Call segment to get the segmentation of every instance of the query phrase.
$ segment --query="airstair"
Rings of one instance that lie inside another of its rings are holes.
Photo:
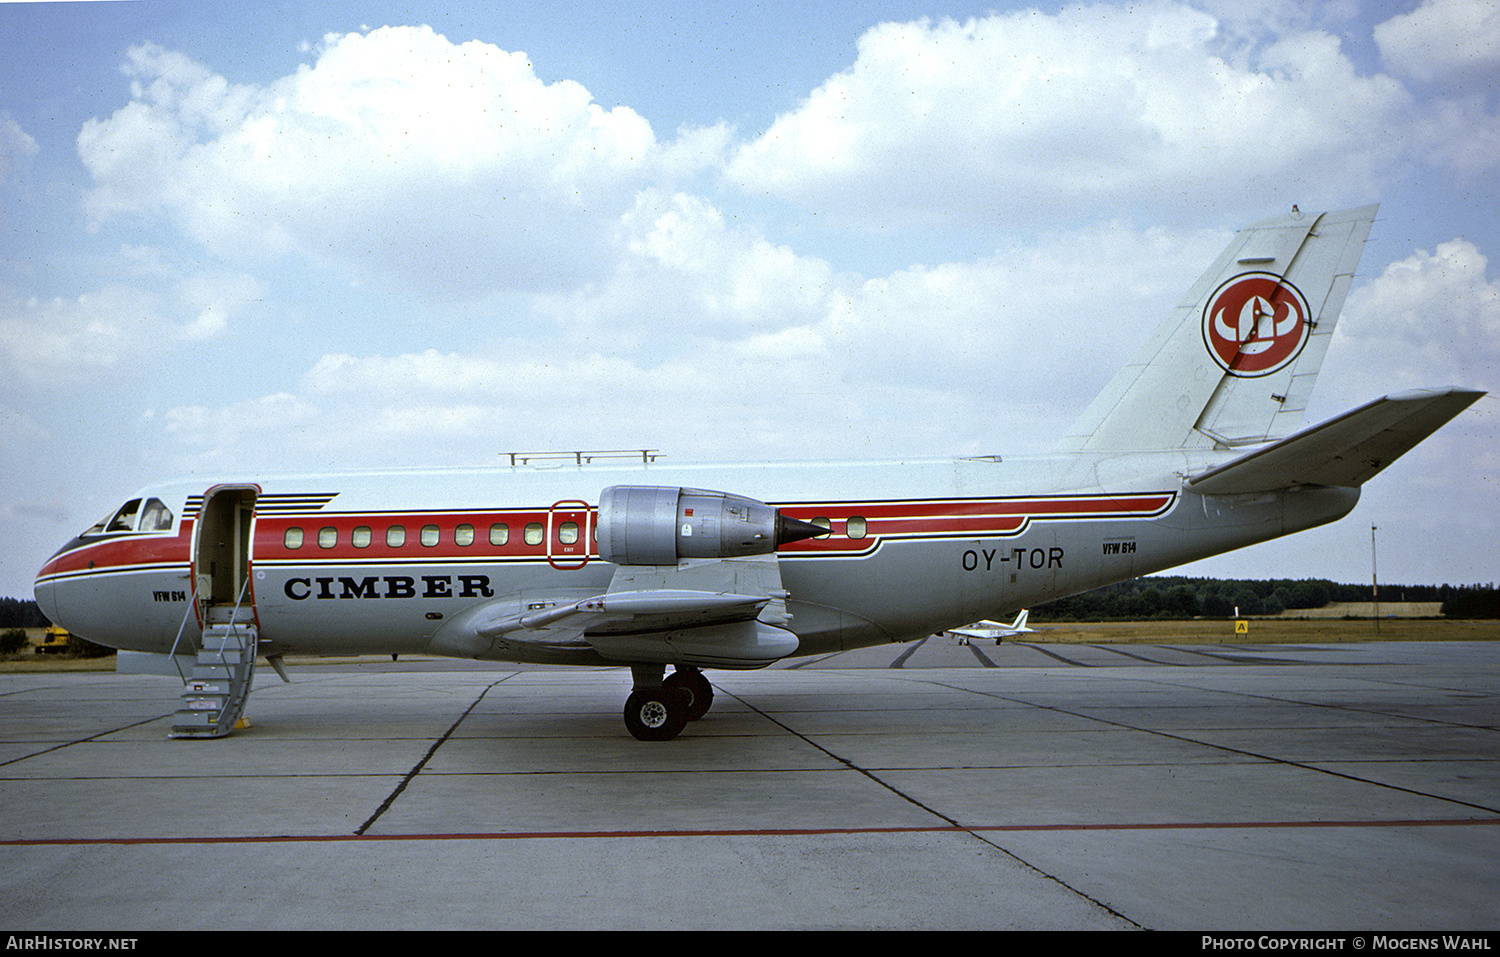
[[[169,734],[170,738],[218,738],[230,734],[241,720],[251,688],[257,647],[257,631],[255,625],[245,622],[211,624],[203,633],[201,646],[191,676],[186,678],[180,706]]]
[[[251,690],[258,647],[258,632],[252,610],[241,605],[243,592],[238,603],[203,604],[205,621],[196,661],[190,675],[183,675],[184,688],[169,738],[215,738],[227,736],[239,725]],[[206,594],[205,581],[198,584]],[[182,642],[183,634],[179,631],[178,644]],[[171,657],[176,660],[176,644]]]
[[[251,553],[257,489],[251,486],[215,486],[206,492],[197,512],[194,530],[193,591],[169,659],[178,663],[178,648],[187,651],[193,642],[189,624],[196,612],[202,627],[191,675],[180,664],[177,669],[185,688],[169,734],[170,738],[220,738],[245,725],[242,718],[251,689],[259,639],[251,582]]]

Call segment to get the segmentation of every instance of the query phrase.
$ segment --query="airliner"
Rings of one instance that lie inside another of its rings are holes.
[[[633,685],[624,707],[625,726],[640,741],[670,740],[706,714],[714,694],[703,669],[760,669],[783,659],[907,641],[1332,522],[1354,509],[1361,485],[1484,395],[1458,386],[1390,394],[1307,429],[1300,422],[1377,211],[1369,207],[1317,214],[1293,211],[1242,230],[1049,454],[1022,458],[987,455],[936,460],[678,465],[652,450],[518,454],[494,468],[239,476],[172,481],[143,489],[57,551],[39,572],[34,593],[48,619],[92,641],[121,649],[120,669],[175,673],[186,683],[172,737],[222,737],[239,725],[256,660],[263,657],[285,678],[283,656],[428,654],[489,661],[629,667]]]

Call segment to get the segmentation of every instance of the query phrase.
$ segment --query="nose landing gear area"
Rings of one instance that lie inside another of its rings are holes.
[[[624,716],[626,727],[635,738],[644,741],[664,741],[673,739],[683,730],[689,721],[698,720],[706,714],[713,702],[713,688],[697,668],[677,667],[672,674],[663,679],[664,666],[632,666],[635,687],[625,703]]]

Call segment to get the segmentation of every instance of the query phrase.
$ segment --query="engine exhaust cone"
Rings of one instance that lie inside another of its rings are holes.
[[[776,547],[793,542],[828,534],[830,530],[826,527],[786,516],[778,511],[776,525]]]

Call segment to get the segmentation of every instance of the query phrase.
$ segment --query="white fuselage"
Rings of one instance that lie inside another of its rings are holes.
[[[701,487],[749,496],[829,529],[828,535],[784,545],[776,554],[799,655],[912,639],[1331,521],[1347,513],[1358,499],[1358,489],[1312,488],[1243,496],[1202,496],[1183,489],[1182,477],[1214,463],[1210,453],[1063,454],[1010,461],[987,458],[938,461],[675,466],[663,463],[357,473],[175,482],[142,490],[138,512],[154,500],[171,512],[170,525],[84,534],[61,549],[38,575],[36,593],[45,615],[83,637],[118,648],[159,653],[192,648],[210,603],[237,605],[258,627],[263,654],[422,653],[443,623],[478,602],[508,597],[554,601],[604,592],[617,567],[599,559],[593,528],[601,489],[617,485]],[[599,655],[511,644],[482,656],[588,664]]]

